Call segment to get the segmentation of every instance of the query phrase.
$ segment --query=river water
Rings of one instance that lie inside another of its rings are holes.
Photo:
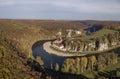
[[[44,66],[48,68],[49,69],[54,69],[57,62],[58,65],[59,63],[60,70],[61,68],[63,63],[66,58],[67,57],[61,57],[56,55],[50,54],[48,53],[44,50],[42,45],[35,45],[32,50],[34,58],[35,57],[36,58],[38,56],[43,60],[44,64]]]
[[[54,70],[55,69],[55,65],[58,64],[59,64],[59,68],[61,69],[62,65],[63,64],[65,59],[69,57],[65,57],[54,55],[55,54],[50,54],[43,49],[43,45],[46,41],[46,40],[44,41],[39,41],[34,44],[32,48],[32,52],[34,53],[32,53],[35,58],[38,56],[43,60],[44,64],[45,67],[49,69],[53,69]],[[120,57],[120,50],[118,47],[118,54]],[[73,56],[72,58],[74,58]],[[49,40],[47,40],[47,41],[48,41]]]

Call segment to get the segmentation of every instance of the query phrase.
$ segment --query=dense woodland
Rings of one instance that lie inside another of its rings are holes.
[[[62,69],[63,72],[66,72],[74,74],[78,74],[82,73],[86,71],[90,71],[95,70],[95,71],[102,70],[108,66],[109,65],[116,64],[117,62],[117,57],[118,55],[116,53],[112,52],[109,53],[109,52],[105,53],[104,53],[97,56],[93,55],[85,57],[84,55],[84,57],[70,58],[66,59],[64,62]]]

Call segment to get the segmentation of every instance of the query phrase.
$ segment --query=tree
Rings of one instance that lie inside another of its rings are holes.
[[[69,72],[71,70],[71,66],[72,66],[72,68],[75,63],[74,59],[70,58],[67,58],[64,62],[62,66],[62,71],[65,72]]]
[[[114,41],[114,37],[113,34],[109,34],[108,33],[107,38],[109,42],[109,46],[111,46],[112,42]]]
[[[117,56],[119,56],[115,53],[114,52],[110,53],[111,57],[110,55],[111,63],[112,64],[116,64],[117,62]]]
[[[74,49],[76,52],[78,48],[78,44],[76,40],[74,43]]]
[[[78,45],[77,51],[79,51],[81,47],[81,43],[78,39],[77,41],[77,45]]]
[[[70,67],[69,63],[69,59],[66,59],[63,64],[62,67],[62,71],[64,72],[68,72]]]
[[[59,65],[60,64],[56,63],[55,68],[56,71],[59,71]]]
[[[81,68],[80,63],[80,58],[78,56],[75,60],[75,62],[76,74],[80,74],[81,73],[81,69],[79,68]]]
[[[36,60],[40,65],[44,65],[44,63],[40,57],[38,56],[37,55]]]
[[[92,71],[94,68],[95,63],[96,65],[96,57],[92,55],[91,57],[90,55],[91,67]]]
[[[81,57],[81,72],[84,72],[86,70],[87,64],[87,57]]]
[[[98,58],[97,67],[98,65],[97,69],[100,70],[101,70],[106,67],[106,63],[105,65],[106,61],[103,55],[99,55]]]
[[[69,60],[70,67],[69,70],[70,73],[75,74],[76,70],[75,65],[75,59],[71,58]]]

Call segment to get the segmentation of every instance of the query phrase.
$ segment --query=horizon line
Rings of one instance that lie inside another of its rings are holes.
[[[120,23],[120,20],[113,20],[107,19],[109,20],[105,19],[106,20],[100,19],[44,19],[32,18],[34,19],[30,18],[0,18],[0,20],[36,20],[49,21],[119,21]]]

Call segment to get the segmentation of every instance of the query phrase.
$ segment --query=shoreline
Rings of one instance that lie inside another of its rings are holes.
[[[73,54],[67,53],[60,51],[55,50],[50,47],[51,43],[50,45],[50,42],[46,42],[43,44],[43,48],[47,53],[52,54],[59,56],[66,57],[79,56],[83,56],[87,54]]]
[[[101,51],[92,51],[81,53],[77,53],[71,54],[73,53],[68,53],[60,51],[55,50],[51,48],[51,44],[48,40],[48,42],[46,42],[43,44],[43,48],[47,53],[59,56],[65,57],[69,57],[82,56],[93,54],[98,54],[106,52],[114,49],[120,47],[120,45],[112,47],[107,50]]]

